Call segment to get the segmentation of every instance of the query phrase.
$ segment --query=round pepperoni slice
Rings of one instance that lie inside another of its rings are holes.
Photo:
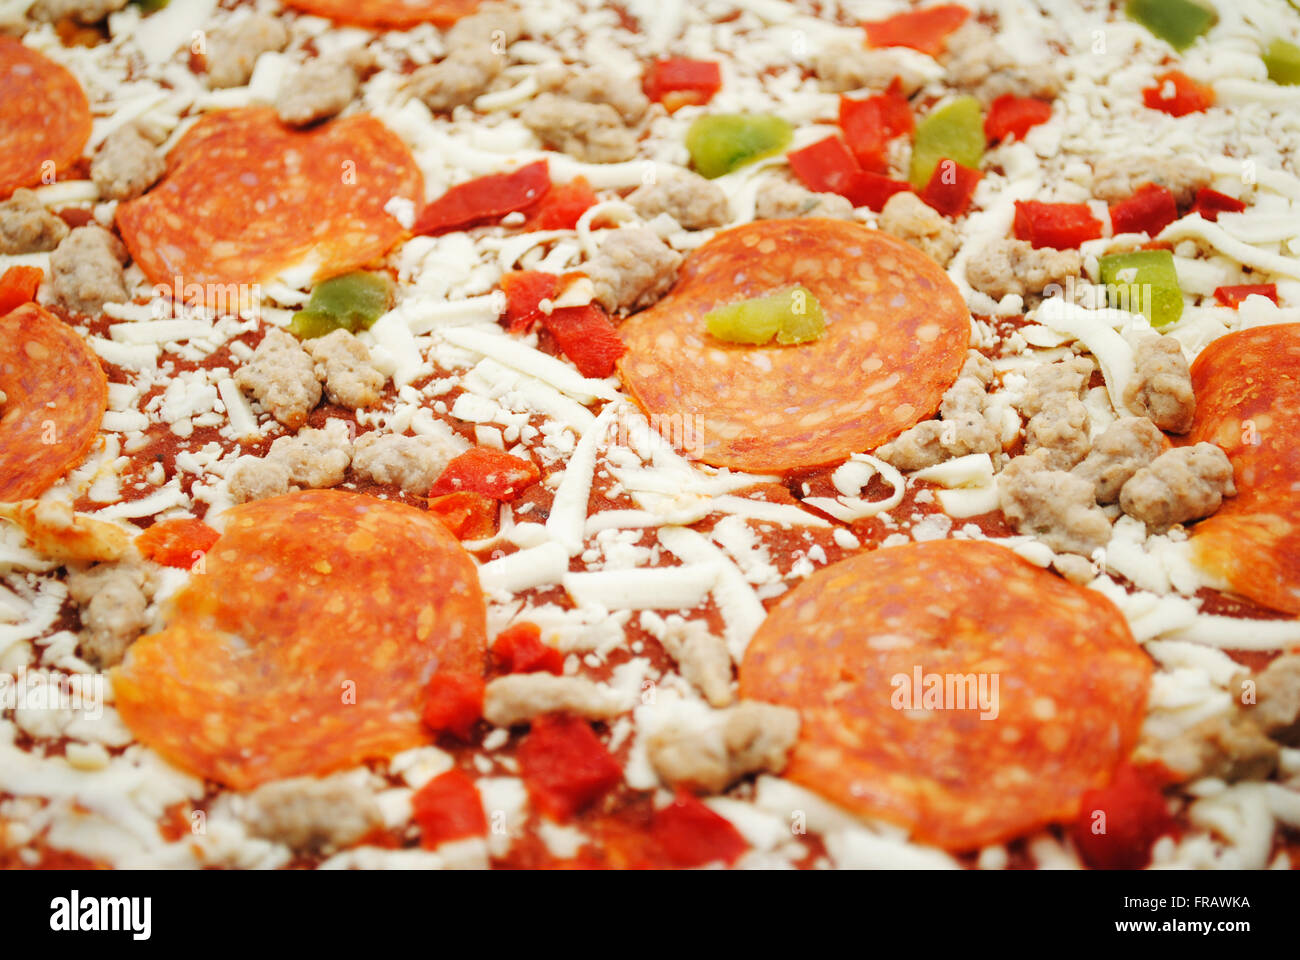
[[[0,502],[36,498],[83,460],[95,442],[107,402],[107,379],[97,357],[75,330],[39,306],[27,303],[0,319],[0,392],[5,397],[0,404]]]
[[[686,454],[712,465],[764,472],[822,466],[873,448],[933,413],[965,361],[971,323],[961,295],[937,264],[916,249],[888,235],[842,221],[820,219],[760,220],[721,233],[689,257],[672,292],[654,307],[629,319],[619,330],[628,351],[617,364],[626,387],[647,414],[698,438]],[[720,341],[707,333],[705,315],[718,306],[775,293],[800,283],[814,294],[827,320],[822,338],[804,344],[751,346]]]
[[[945,540],[889,548],[853,557],[814,574],[776,606],[751,641],[740,669],[740,695],[794,707],[802,712],[801,734],[785,775],[855,813],[905,825],[919,842],[968,851],[1074,817],[1084,792],[1105,784],[1136,742],[1153,667],[1134,640],[1121,613],[1107,599],[1034,567],[1004,548],[981,542]]]
[[[1258,327],[1226,335],[1208,345],[1195,360],[1191,372],[1197,403],[1196,417],[1188,437],[1189,442],[1211,441],[1224,449],[1233,465],[1237,495],[1227,500],[1216,514],[1195,526],[1192,538],[1193,554],[1200,566],[1238,593],[1269,608],[1300,615],[1300,453],[1296,438],[1300,433],[1300,324],[1293,323]]]
[[[467,15],[474,13],[481,0],[288,0],[288,6],[337,21],[362,26],[403,29],[427,22],[444,27]]]
[[[429,741],[420,719],[424,688],[437,671],[482,674],[485,654],[485,609],[473,560],[437,520],[412,507],[341,491],[317,490],[252,502],[227,512],[225,532],[206,554],[205,565],[174,598],[170,622],[163,632],[139,639],[112,676],[119,712],[136,737],[184,769],[240,790],[283,777],[322,774]]]
[[[52,181],[53,174],[63,170],[79,158],[91,132],[92,124],[87,97],[75,77],[63,67],[11,37],[0,35],[0,200],[6,199],[16,188]]]
[[[220,306],[219,300],[238,302],[243,293],[233,285],[269,281],[293,268],[308,268],[320,279],[374,262],[406,234],[400,224],[383,209],[395,197],[423,203],[423,180],[414,160],[403,142],[374,117],[362,113],[340,118],[305,131],[282,126],[272,108],[256,107],[210,113],[194,125],[168,155],[168,172],[162,182],[145,196],[118,206],[117,223],[130,252],[150,280],[180,293],[184,300]]]

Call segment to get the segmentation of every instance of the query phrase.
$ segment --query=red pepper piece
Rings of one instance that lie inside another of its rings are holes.
[[[832,136],[788,154],[787,159],[796,175],[806,187],[816,192],[833,192],[845,197],[855,206],[867,206],[878,212],[892,194],[911,188],[907,183],[893,180],[883,175],[863,170],[840,138]]]
[[[519,673],[547,672],[556,675],[562,675],[565,656],[558,650],[542,642],[540,628],[536,623],[522,622],[508,628],[498,636],[492,647],[492,652],[500,665],[508,673]]]
[[[947,37],[965,22],[970,16],[970,9],[954,4],[943,4],[906,12],[878,21],[869,21],[862,24],[867,32],[869,47],[905,46],[933,56],[943,51]]]
[[[543,315],[538,305],[542,299],[552,299],[557,295],[560,278],[552,274],[536,271],[514,271],[504,275],[501,280],[501,287],[506,296],[506,318],[508,329],[514,333],[528,332]]]
[[[676,58],[654,61],[647,70],[643,82],[643,90],[651,101],[663,103],[672,112],[684,105],[700,105],[708,103],[722,87],[721,69],[717,62]]]
[[[423,718],[426,725],[436,733],[448,733],[467,741],[471,738],[475,724],[482,716],[485,683],[481,677],[469,674],[444,672],[434,674],[426,688]]]
[[[430,780],[412,796],[412,818],[421,830],[421,845],[427,849],[433,849],[444,843],[470,837],[486,835],[488,824],[479,793],[473,781],[460,769],[452,769]]]
[[[1122,763],[1108,787],[1088,791],[1083,795],[1080,810],[1072,831],[1075,845],[1084,861],[1091,867],[1101,869],[1141,869],[1149,863],[1151,847],[1159,837],[1173,831],[1174,824],[1168,813],[1159,783],[1152,772]]]
[[[1147,107],[1178,117],[1197,112],[1203,112],[1215,103],[1216,96],[1212,87],[1195,81],[1180,71],[1172,70],[1157,77],[1155,86],[1143,89],[1143,99]]]
[[[521,775],[534,806],[544,814],[558,820],[566,820],[598,800],[622,781],[622,769],[585,720],[565,715],[547,715],[534,720],[530,734],[520,743],[517,753]]]
[[[1178,218],[1177,205],[1173,193],[1167,188],[1151,183],[1140,185],[1131,197],[1110,205],[1110,215],[1114,234],[1135,233],[1146,233],[1153,238],[1166,226]]]
[[[547,162],[543,160],[527,165],[509,173],[487,175],[455,186],[423,209],[413,228],[413,233],[435,235],[490,221],[494,222],[512,212],[528,210],[544,198],[551,187]]]
[[[1227,195],[1207,188],[1203,188],[1198,191],[1193,205],[1190,212],[1199,214],[1205,219],[1211,221],[1217,221],[1219,214],[1227,212],[1235,213],[1245,211],[1246,203]]]
[[[42,268],[30,266],[11,266],[0,277],[0,316],[3,316],[26,303],[34,301],[44,274]]]
[[[1029,129],[1050,120],[1052,113],[1052,104],[1041,99],[1017,97],[1011,94],[1005,94],[995,99],[991,105],[984,124],[986,138],[990,144],[995,144],[1010,136],[1023,141]]]
[[[430,492],[430,498],[460,492],[472,492],[500,501],[510,501],[518,498],[526,488],[540,478],[540,472],[533,462],[494,449],[478,447],[456,457],[447,466],[435,482]]]
[[[968,208],[973,194],[983,174],[944,158],[937,164],[930,180],[919,196],[927,204],[945,216],[955,218],[964,214]]]
[[[1247,296],[1258,295],[1266,297],[1275,304],[1279,303],[1276,283],[1263,284],[1223,286],[1216,288],[1214,294],[1217,301],[1222,305],[1237,309]]]
[[[598,202],[596,195],[585,177],[579,176],[566,184],[554,185],[526,220],[522,228],[527,231],[545,230],[575,229],[580,218],[589,209]]]
[[[849,147],[863,170],[880,173],[887,173],[887,145],[893,138],[911,133],[916,127],[909,102],[901,95],[899,82],[895,80],[887,92],[862,99],[840,98],[839,123]]]
[[[1014,225],[1014,235],[1019,239],[1029,241],[1034,248],[1051,247],[1058,249],[1076,249],[1082,242],[1101,237],[1103,225],[1092,213],[1087,204],[1047,203],[1032,201],[1017,201]]]
[[[221,536],[216,530],[196,518],[161,520],[137,536],[135,543],[140,555],[163,565],[184,569],[191,569]]]
[[[748,843],[730,822],[712,810],[688,791],[679,790],[672,804],[655,812],[650,828],[651,836],[671,864],[681,868],[697,867],[709,863],[720,862],[731,865],[748,849]]]
[[[610,376],[614,371],[616,362],[626,351],[626,347],[605,311],[596,302],[587,305],[555,309],[548,315],[543,315],[543,321],[562,353],[569,358],[585,377],[603,378]]]
[[[432,498],[428,503],[428,510],[460,540],[475,540],[490,537],[497,531],[498,504],[496,500],[475,492],[458,492]]]

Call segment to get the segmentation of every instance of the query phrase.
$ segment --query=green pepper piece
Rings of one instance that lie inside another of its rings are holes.
[[[1160,328],[1177,321],[1182,314],[1184,303],[1172,255],[1168,250],[1144,250],[1103,256],[1098,260],[1101,282],[1105,285],[1108,301],[1112,307],[1144,315],[1154,327]]]
[[[168,6],[169,0],[133,0],[142,10],[145,14],[156,12]]]
[[[296,314],[289,329],[302,339],[310,339],[325,335],[340,327],[354,333],[368,328],[387,310],[391,299],[392,283],[386,275],[358,271],[326,280],[314,287],[307,306]]]
[[[1300,85],[1300,46],[1283,39],[1278,38],[1273,40],[1263,56],[1269,78],[1279,85]]]
[[[980,102],[972,96],[957,98],[930,113],[917,125],[908,180],[919,190],[926,186],[939,162],[945,158],[977,171],[983,156],[986,141]]]
[[[796,285],[771,295],[749,299],[716,308],[705,315],[707,331],[714,337],[727,342],[759,345],[768,343],[775,337],[778,343],[787,345],[808,342],[820,338],[825,330],[824,313],[814,295],[802,285]]]
[[[781,153],[791,142],[793,131],[789,123],[778,116],[759,114],[723,114],[701,116],[692,123],[686,135],[686,145],[695,168],[702,176],[711,179],[724,175],[762,158]]]
[[[1125,9],[1127,17],[1148,29],[1151,33],[1167,42],[1177,50],[1182,51],[1210,29],[1219,19],[1215,10],[1193,0],[1128,0]]]

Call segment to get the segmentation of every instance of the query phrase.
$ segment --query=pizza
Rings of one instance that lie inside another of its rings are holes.
[[[1300,856],[1300,503],[1300,13],[1277,0],[906,4],[896,0],[546,0],[187,0],[23,0],[5,5],[0,45],[0,865],[18,868],[1290,868]]]

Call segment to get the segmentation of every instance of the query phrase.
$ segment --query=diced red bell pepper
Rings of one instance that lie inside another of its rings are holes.
[[[1151,183],[1140,185],[1132,196],[1109,206],[1113,234],[1136,233],[1146,233],[1153,238],[1166,226],[1178,218],[1176,199],[1170,189]]]
[[[651,836],[670,864],[680,868],[689,868],[719,862],[731,865],[748,849],[748,843],[730,822],[716,813],[688,791],[679,790],[672,804],[655,812],[650,827]]]
[[[622,781],[622,769],[585,720],[567,715],[545,715],[534,721],[530,732],[520,744],[517,753],[521,775],[534,806],[542,813],[558,820],[567,820],[605,795]]]
[[[899,85],[896,80],[887,92],[860,99],[841,97],[839,111],[839,123],[851,151],[864,170],[880,173],[887,173],[887,145],[893,138],[911,133],[916,127],[909,102],[901,94]]]
[[[455,186],[424,208],[412,229],[413,233],[434,235],[498,220],[509,213],[528,210],[544,198],[551,188],[547,162],[543,160],[529,164],[509,173],[487,175]]]
[[[893,180],[883,175],[863,170],[840,138],[832,136],[786,155],[791,168],[804,185],[815,192],[833,192],[845,197],[855,206],[867,206],[878,212],[893,193],[911,189],[907,183]]]
[[[1012,94],[1004,94],[994,100],[985,119],[984,126],[986,137],[990,144],[995,144],[1012,135],[1018,140],[1023,140],[1029,129],[1050,120],[1052,113],[1052,106],[1049,102],[1034,98],[1018,97]]]
[[[3,316],[26,303],[34,301],[44,274],[42,268],[30,266],[11,266],[0,277],[0,316]]]
[[[1200,214],[1204,219],[1216,222],[1220,213],[1236,213],[1244,211],[1246,207],[1246,203],[1227,195],[1207,188],[1203,188],[1197,191],[1196,197],[1190,212]]]
[[[1195,81],[1180,71],[1172,70],[1157,77],[1155,86],[1143,89],[1143,99],[1147,107],[1178,117],[1197,112],[1203,112],[1215,103],[1216,96],[1212,87]]]
[[[968,208],[974,191],[982,176],[980,172],[963,166],[944,158],[937,164],[930,180],[919,196],[925,203],[945,216],[955,218],[964,214]]]
[[[430,498],[460,492],[472,492],[501,501],[510,501],[518,498],[524,490],[540,478],[540,471],[533,462],[490,448],[478,447],[456,457],[447,466],[435,482],[430,492]]]
[[[598,202],[596,195],[585,177],[579,176],[567,183],[553,186],[540,203],[529,215],[523,226],[523,230],[550,230],[575,229],[579,220],[584,213]]]
[[[433,675],[426,688],[423,715],[424,723],[436,733],[448,733],[466,741],[471,738],[474,726],[482,716],[484,691],[485,685],[483,679],[477,675],[448,672],[440,672]]]
[[[446,842],[486,835],[488,824],[477,787],[467,774],[454,768],[428,781],[411,797],[412,817],[421,830],[421,845],[427,849],[433,849]]]
[[[502,668],[509,673],[524,673],[545,672],[560,676],[563,672],[564,656],[559,650],[542,642],[540,628],[536,623],[522,622],[508,628],[498,636],[492,647],[492,653]]]
[[[1257,295],[1267,297],[1275,304],[1279,303],[1276,283],[1267,284],[1222,286],[1215,289],[1214,296],[1220,304],[1236,309],[1248,296]]]
[[[134,544],[141,555],[163,565],[190,570],[221,536],[217,531],[200,520],[191,518],[161,520],[138,535]]]
[[[552,274],[538,271],[514,271],[504,275],[501,280],[501,287],[506,296],[506,318],[508,329],[514,333],[527,332],[544,316],[538,305],[542,299],[552,299],[557,295],[560,278]]]
[[[623,356],[627,349],[611,320],[599,304],[593,303],[587,305],[554,309],[550,314],[543,316],[543,323],[551,334],[561,352],[573,362],[584,377],[604,378],[613,374],[617,360]]]
[[[1092,213],[1087,204],[1049,203],[1034,201],[1016,201],[1015,209],[1014,231],[1016,238],[1030,242],[1034,248],[1051,247],[1058,249],[1075,249],[1082,243],[1102,236],[1103,224]]]
[[[1075,845],[1086,864],[1095,869],[1140,869],[1148,865],[1152,846],[1159,837],[1175,830],[1158,781],[1152,772],[1122,763],[1108,787],[1088,791],[1083,795],[1079,813],[1072,830]]]
[[[933,56],[943,52],[947,37],[964,23],[970,16],[970,9],[954,4],[941,4],[935,6],[904,12],[882,20],[865,22],[861,25],[866,29],[869,47],[905,46]]]
[[[654,61],[647,70],[643,82],[644,92],[651,101],[663,103],[670,113],[686,105],[700,105],[708,103],[722,87],[721,66],[716,62],[676,58]]]
[[[476,540],[491,537],[496,532],[499,507],[496,500],[478,493],[470,492],[458,492],[432,498],[428,503],[428,510],[460,540]]]

